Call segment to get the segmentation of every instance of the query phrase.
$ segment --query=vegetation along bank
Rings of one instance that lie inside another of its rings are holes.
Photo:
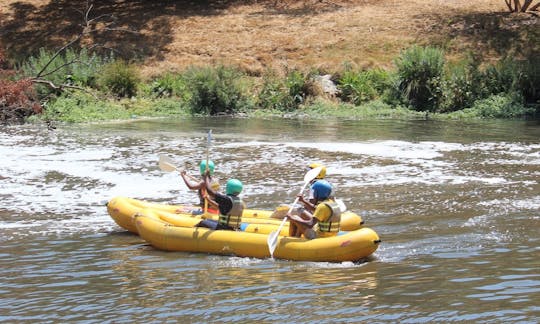
[[[505,10],[491,11],[482,16],[467,8],[458,15],[454,12],[440,11],[445,14],[439,36],[428,35],[411,40],[402,35],[403,42],[391,43],[380,38],[364,40],[390,53],[363,61],[370,51],[360,46],[329,47],[343,59],[328,56],[328,47],[319,50],[320,60],[301,61],[296,55],[278,65],[269,60],[264,64],[231,60],[197,60],[173,67],[158,68],[159,54],[151,51],[120,51],[127,43],[119,38],[107,46],[99,46],[95,33],[109,28],[119,20],[106,20],[91,3],[85,7],[81,1],[81,28],[59,43],[51,42],[32,50],[9,42],[5,37],[16,35],[15,18],[4,20],[0,57],[0,121],[5,124],[29,121],[66,122],[80,122],[131,118],[141,116],[181,116],[190,115],[295,116],[359,118],[515,118],[538,116],[540,109],[540,42],[538,16],[534,9],[521,14],[511,5]],[[368,12],[388,1],[379,1],[376,5],[365,1],[362,7],[355,1],[335,1],[336,9],[320,8],[307,1],[301,3],[305,5],[301,15],[315,19],[335,14]],[[239,19],[242,13],[254,9],[246,4],[214,9],[216,23],[224,17]],[[469,29],[471,33],[484,32],[468,44],[454,42],[456,26]],[[282,14],[295,8],[291,3],[273,7],[263,1],[267,9]],[[192,11],[206,12],[214,7],[210,4],[191,7]],[[307,44],[311,51],[303,57],[310,57],[317,51],[313,45]],[[411,1],[410,10],[421,10],[414,6],[421,1]],[[399,20],[394,16],[386,25],[398,24]],[[343,33],[335,30],[330,32],[336,38]],[[495,1],[482,0],[488,5]],[[158,7],[162,14],[167,8]],[[343,49],[353,47],[349,53]],[[195,36],[190,42],[198,42]]]

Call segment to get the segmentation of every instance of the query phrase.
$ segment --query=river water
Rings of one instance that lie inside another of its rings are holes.
[[[415,121],[325,121],[266,119],[198,118],[177,120],[135,120],[130,122],[61,126],[52,131],[40,126],[4,127],[0,131],[0,322],[164,323],[171,322],[360,323],[476,322],[491,323],[536,323],[540,321],[540,123],[520,121],[459,122]],[[108,215],[103,202],[117,195],[168,203],[196,203],[196,194],[189,192],[177,174],[160,172],[157,163],[159,154],[165,154],[196,174],[198,162],[206,156],[206,133],[211,128],[214,134],[209,157],[216,162],[218,178],[237,177],[245,183],[244,198],[249,207],[267,209],[294,200],[309,162],[323,162],[328,168],[328,180],[335,185],[335,194],[344,200],[349,209],[362,215],[367,226],[377,231],[383,241],[377,251],[367,262],[323,263],[257,259],[158,251],[118,227]]]

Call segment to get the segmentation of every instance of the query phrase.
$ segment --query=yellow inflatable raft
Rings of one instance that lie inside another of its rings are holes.
[[[211,230],[204,228],[175,226],[163,220],[152,209],[142,209],[134,218],[134,223],[140,236],[155,248],[167,251],[195,252],[225,255],[233,255],[242,257],[269,258],[270,254],[267,243],[268,235],[264,234],[239,231]],[[360,260],[369,256],[377,250],[380,240],[376,232],[368,228],[362,228],[333,237],[309,240],[302,238],[280,237],[273,258],[301,261],[339,262]]]
[[[176,205],[158,204],[126,197],[119,196],[111,199],[107,204],[107,210],[112,219],[121,227],[133,233],[139,233],[133,221],[133,217],[139,212],[144,209],[148,209],[158,211],[159,217],[166,221],[179,226],[190,226],[189,223],[198,223],[202,217],[218,220],[218,215],[208,213],[204,215],[191,214],[195,210],[200,210],[200,208],[195,206]],[[245,209],[242,218],[242,222],[253,224],[260,224],[279,225],[282,219],[276,218],[271,218],[275,211],[249,209]],[[351,231],[362,227],[363,221],[360,215],[349,211],[342,213],[341,226],[342,231]],[[171,215],[176,213],[177,217]]]

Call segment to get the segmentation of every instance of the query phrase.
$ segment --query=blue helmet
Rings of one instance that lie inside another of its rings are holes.
[[[329,183],[325,180],[318,180],[311,186],[311,190],[312,188],[314,194],[314,198],[320,201],[321,200],[328,199],[326,198],[330,197],[332,191],[332,187],[330,183]]]

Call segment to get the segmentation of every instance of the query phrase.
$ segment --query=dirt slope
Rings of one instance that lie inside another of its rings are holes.
[[[167,70],[179,70],[189,65],[214,63],[235,64],[256,75],[266,68],[317,68],[328,71],[339,69],[346,62],[359,66],[388,66],[401,50],[414,42],[444,45],[449,53],[459,53],[469,48],[480,49],[486,54],[497,56],[516,44],[507,39],[519,40],[523,29],[511,27],[516,19],[525,21],[532,29],[539,30],[538,18],[531,15],[508,17],[503,0],[411,0],[407,1],[385,0],[225,1],[150,1],[146,0],[116,1],[95,0],[90,17],[108,14],[96,26],[99,31],[85,38],[83,42],[106,45],[118,49],[123,56],[145,58],[144,71],[148,76]],[[0,42],[13,55],[26,56],[42,46],[58,47],[81,31],[82,14],[76,10],[85,10],[85,0],[2,0],[0,4]],[[105,30],[103,26],[113,26],[108,23],[114,23],[115,30]]]

